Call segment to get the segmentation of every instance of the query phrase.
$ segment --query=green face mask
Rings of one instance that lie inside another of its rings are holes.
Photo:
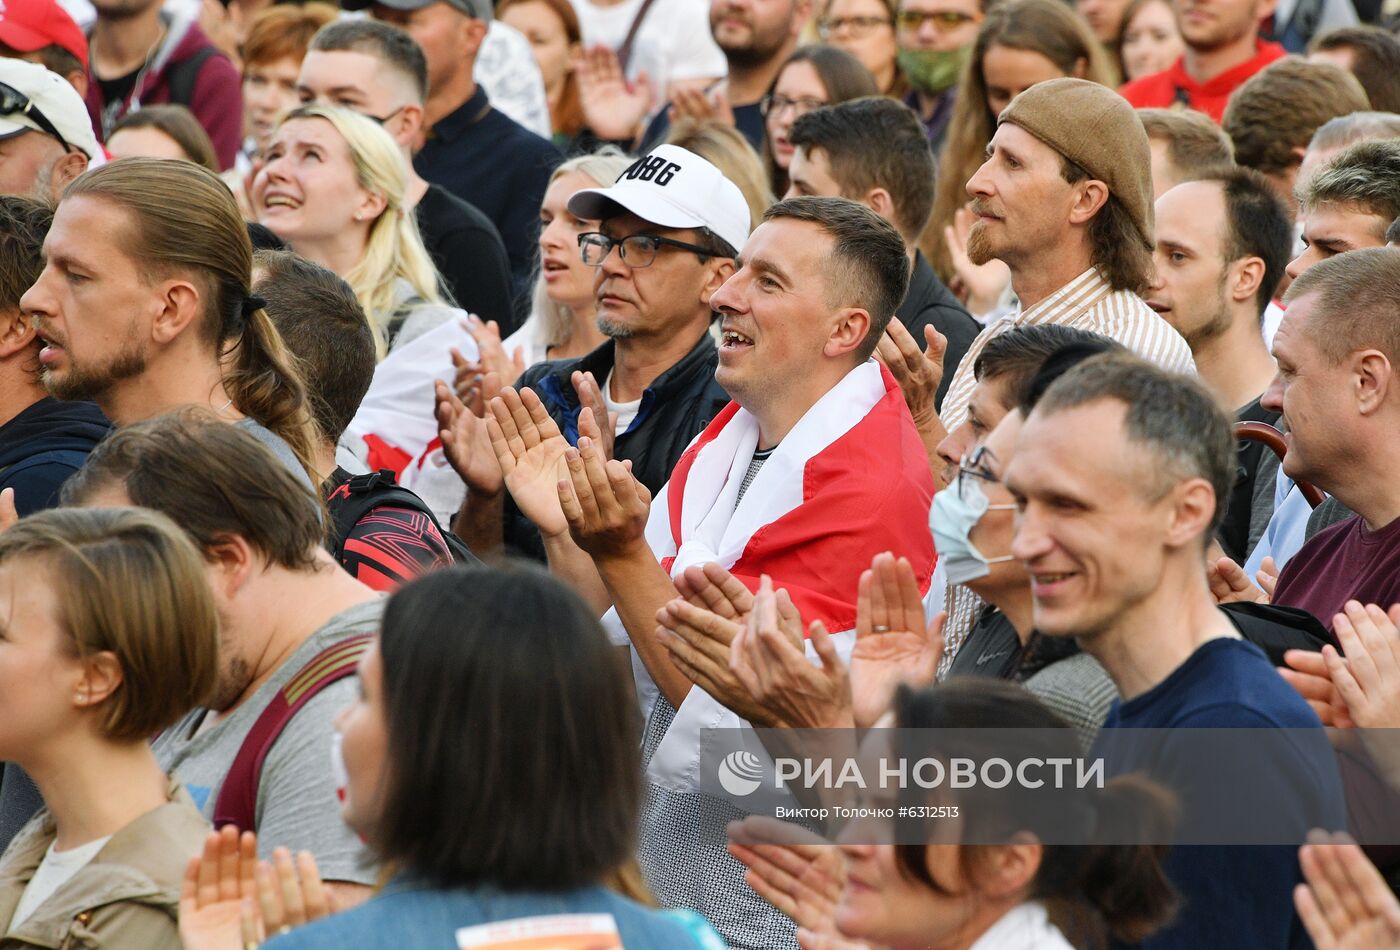
[[[916,90],[929,95],[937,95],[955,85],[969,54],[969,49],[965,47],[960,49],[944,51],[899,49],[897,53],[897,66]]]

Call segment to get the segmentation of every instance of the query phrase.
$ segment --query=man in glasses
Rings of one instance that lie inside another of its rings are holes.
[[[499,324],[504,334],[517,324],[512,304],[510,263],[498,229],[483,212],[440,185],[428,182],[411,166],[412,148],[424,132],[424,102],[428,84],[426,59],[420,46],[401,29],[375,19],[344,19],[318,30],[302,63],[296,89],[303,103],[346,107],[379,121],[400,146],[407,166],[407,204],[413,208],[426,247],[459,308]]]
[[[50,203],[56,202],[69,182],[81,175],[100,152],[85,106],[75,90],[66,80],[40,65],[19,60],[0,58],[0,193],[28,196]]]
[[[896,15],[897,63],[912,88],[905,102],[919,114],[934,152],[940,149],[952,115],[957,81],[984,16],[984,4],[979,0],[902,0]]]
[[[527,370],[516,385],[533,390],[570,443],[578,442],[581,411],[586,404],[612,444],[612,456],[631,462],[633,474],[653,493],[661,488],[684,449],[730,399],[714,379],[719,355],[708,331],[712,317],[711,297],[735,270],[736,249],[748,238],[750,214],[740,189],[707,160],[676,146],[664,145],[637,160],[611,187],[580,191],[569,200],[569,212],[583,220],[599,220],[598,231],[579,235],[581,259],[596,268],[597,325],[610,340],[583,358],[538,364]],[[490,498],[477,491],[468,496],[464,524],[491,524],[490,510],[504,504],[504,539],[507,547],[542,558],[545,554],[537,529],[504,492]],[[490,551],[492,539],[468,528],[472,548]]]

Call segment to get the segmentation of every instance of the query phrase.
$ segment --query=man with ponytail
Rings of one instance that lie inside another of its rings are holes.
[[[44,344],[39,356],[43,384],[58,399],[91,399],[120,427],[185,405],[206,406],[222,419],[248,431],[309,484],[315,437],[303,381],[260,300],[251,294],[252,248],[234,198],[216,174],[191,163],[140,158],[110,163],[78,179],[66,190],[44,244],[45,268],[20,302]]]
[[[1141,943],[1142,948],[1219,946],[1225,933],[1231,947],[1278,948],[1310,945],[1290,901],[1301,876],[1294,847],[1276,845],[1281,829],[1337,828],[1344,820],[1339,778],[1317,716],[1215,604],[1202,564],[1235,476],[1235,445],[1228,420],[1203,385],[1130,356],[1103,354],[1085,361],[1045,388],[1028,415],[1003,479],[1021,512],[1011,550],[1030,574],[1035,628],[1046,637],[1075,637],[1081,648],[1101,662],[1119,691],[1092,753],[1106,759],[1108,776],[1145,769],[1183,793],[1182,830],[1191,829],[1193,846],[1173,848],[1165,870],[1184,899],[1176,922]],[[1205,737],[1176,731],[1164,749],[1140,730],[1202,730],[1260,729],[1258,742],[1230,744],[1231,760],[1202,754]],[[1253,819],[1266,805],[1270,811],[1269,846],[1241,846],[1240,841],[1255,841]]]

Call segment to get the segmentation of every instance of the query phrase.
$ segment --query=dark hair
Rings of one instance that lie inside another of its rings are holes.
[[[828,306],[859,306],[867,310],[871,319],[870,329],[857,355],[862,362],[873,353],[886,327],[906,295],[910,279],[909,261],[903,240],[893,226],[865,206],[844,198],[802,196],[777,202],[764,213],[764,222],[785,218],[814,223],[830,235],[834,242],[829,258],[831,266],[826,277]]]
[[[117,122],[108,135],[108,139],[123,130],[150,128],[159,131],[175,142],[187,160],[217,173],[221,170],[211,141],[207,132],[187,107],[177,104],[146,105],[134,112],[130,112]]]
[[[1319,262],[1305,271],[1291,284],[1285,296],[1286,301],[1294,301],[1310,293],[1320,294],[1319,313],[1307,323],[1307,333],[1334,365],[1359,349],[1375,348],[1384,353],[1394,367],[1400,364],[1400,319],[1395,302],[1400,299],[1400,248],[1378,247],[1361,249],[1337,255]]]
[[[1081,359],[1096,353],[1124,350],[1121,345],[1107,337],[1092,332],[1057,324],[1040,324],[1015,327],[988,339],[973,365],[974,379],[978,381],[1003,380],[1010,401],[1006,408],[1017,408],[1023,401],[1028,385],[1038,377],[1047,360],[1072,348],[1073,352],[1082,354]]]
[[[1115,195],[1110,192],[1104,204],[1091,221],[1089,227],[1092,260],[1114,290],[1126,290],[1140,294],[1150,285],[1153,273],[1152,247],[1137,226],[1126,205]],[[1093,177],[1088,171],[1068,158],[1061,156],[1061,175],[1066,182],[1073,184]]]
[[[402,29],[376,19],[339,19],[321,28],[311,39],[310,51],[349,51],[365,53],[379,59],[411,80],[421,100],[426,100],[428,88],[428,74],[425,56],[420,46]]]
[[[255,292],[266,300],[266,309],[290,350],[300,362],[317,427],[324,442],[335,444],[352,420],[371,383],[376,363],[376,349],[373,331],[351,287],[336,274],[289,251],[262,251],[255,253]]]
[[[1256,294],[1256,305],[1261,319],[1284,275],[1284,270],[1292,256],[1293,229],[1288,210],[1266,179],[1259,173],[1247,168],[1233,167],[1207,173],[1194,180],[1219,184],[1222,189],[1226,213],[1224,260],[1229,263],[1247,257],[1258,257],[1265,265],[1264,275]]]
[[[189,276],[199,287],[203,312],[194,330],[221,363],[224,387],[237,409],[283,439],[310,475],[317,437],[309,412],[304,383],[274,326],[264,311],[247,309],[253,255],[247,229],[230,190],[214,172],[191,163],[144,158],[130,158],[105,164],[78,177],[66,188],[65,197],[90,196],[109,201],[129,212],[128,231],[112,243],[153,274],[181,273]]]
[[[1200,112],[1154,108],[1137,110],[1150,141],[1155,139],[1166,143],[1168,160],[1180,177],[1185,178],[1221,167],[1228,167],[1234,164],[1233,147],[1229,139],[1209,117]]]
[[[909,244],[914,244],[928,221],[934,198],[934,160],[923,125],[908,106],[889,98],[871,96],[821,108],[798,118],[788,135],[793,146],[821,150],[826,157],[834,180],[845,197],[860,199],[877,186],[889,192],[893,203],[894,224]]]
[[[641,797],[641,770],[636,713],[625,669],[592,613],[568,587],[533,566],[446,568],[407,584],[390,598],[384,614],[380,642],[389,743],[384,809],[375,837],[382,857],[441,886],[494,886],[506,890],[559,890],[600,884],[633,854]]]
[[[66,79],[69,73],[86,73],[87,69],[78,57],[59,44],[51,44],[36,50],[26,52],[15,49],[0,42],[0,58],[13,59],[23,59],[27,56],[33,56],[47,69]],[[88,43],[85,35],[83,42]]]
[[[1367,213],[1389,220],[1400,217],[1400,139],[1362,141],[1350,146],[1299,186],[1297,198],[1305,212],[1323,203],[1329,203],[1353,206]]]
[[[1369,108],[1366,94],[1352,74],[1330,63],[1310,62],[1300,57],[1290,56],[1273,63],[1249,79],[1230,96],[1221,125],[1233,143],[1236,163],[1267,173],[1281,173],[1297,165],[1300,159],[1294,150],[1306,149],[1315,131],[1329,119]]]
[[[1215,512],[1201,539],[1203,545],[1210,541],[1224,514],[1225,504],[1235,479],[1236,455],[1230,421],[1218,407],[1212,394],[1197,380],[1161,369],[1136,357],[1119,354],[1102,354],[1081,362],[1045,389],[1033,411],[1046,416],[1103,400],[1113,400],[1126,406],[1124,429],[1126,440],[1149,451],[1155,458],[1149,485],[1143,487],[1160,499],[1182,481],[1199,477],[1208,482],[1214,492]]]
[[[1372,109],[1382,112],[1400,112],[1400,39],[1385,29],[1370,24],[1335,29],[1315,38],[1309,47],[1310,52],[1345,50],[1352,52],[1352,64],[1350,68],[1369,98]]]
[[[978,807],[975,801],[961,808],[963,840],[1009,842],[1025,832],[1060,841],[1080,833],[1086,845],[1042,844],[1041,861],[1030,884],[1029,899],[1041,901],[1076,947],[1101,943],[1106,930],[1121,940],[1136,943],[1171,919],[1177,905],[1176,894],[1162,866],[1169,846],[1157,844],[1107,844],[1125,829],[1133,829],[1145,842],[1168,841],[1176,813],[1174,798],[1158,786],[1133,775],[1108,780],[1088,808],[1084,791],[1020,790],[1016,782],[996,792],[992,807]],[[901,686],[893,703],[898,728],[912,734],[935,730],[950,737],[949,746],[974,741],[958,732],[993,728],[1015,738],[978,741],[971,755],[985,759],[988,745],[1015,743],[1018,761],[1030,757],[1077,760],[1083,757],[1074,731],[1021,686],[989,678],[959,677],[920,691]],[[926,845],[897,845],[896,864],[905,876],[943,895],[949,892],[929,874]],[[976,881],[989,846],[981,843],[959,844],[959,859],[963,880]],[[984,793],[975,789],[959,794],[960,806]]]
[[[16,195],[0,195],[0,310],[18,310],[22,296],[37,280],[44,267],[43,243],[53,220],[53,209],[44,203]]]
[[[811,44],[795,49],[777,71],[767,90],[767,95],[773,95],[779,80],[788,66],[794,63],[806,62],[813,68],[826,92],[828,106],[863,97],[877,96],[881,93],[871,72],[850,53],[832,46],[820,44]],[[787,171],[777,166],[765,134],[762,152],[762,157],[774,194],[781,195],[786,192],[790,184]]]
[[[83,467],[64,484],[60,497],[64,505],[83,505],[107,488],[120,486],[133,504],[161,512],[181,526],[207,556],[231,535],[240,537],[275,565],[294,570],[314,570],[315,552],[325,537],[320,502],[308,487],[253,436],[201,407],[188,407],[117,429],[92,451]]]
[[[279,251],[288,250],[288,246],[278,235],[265,225],[255,221],[247,221],[246,227],[252,248],[255,253],[259,251]]]

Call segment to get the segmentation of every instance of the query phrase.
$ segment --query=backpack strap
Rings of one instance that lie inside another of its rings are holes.
[[[633,52],[636,39],[644,19],[656,0],[643,0],[634,18],[622,43],[618,49],[617,54],[620,70],[625,76]]]
[[[319,653],[297,672],[274,697],[250,729],[239,749],[221,787],[214,810],[213,824],[216,829],[232,823],[241,830],[255,831],[257,794],[263,765],[272,746],[299,710],[327,687],[355,673],[358,662],[371,643],[374,634],[366,633],[352,636],[338,642]]]
[[[189,107],[200,71],[205,62],[217,52],[211,45],[198,50],[188,58],[171,64],[166,74],[166,81],[169,92],[169,102]]]

